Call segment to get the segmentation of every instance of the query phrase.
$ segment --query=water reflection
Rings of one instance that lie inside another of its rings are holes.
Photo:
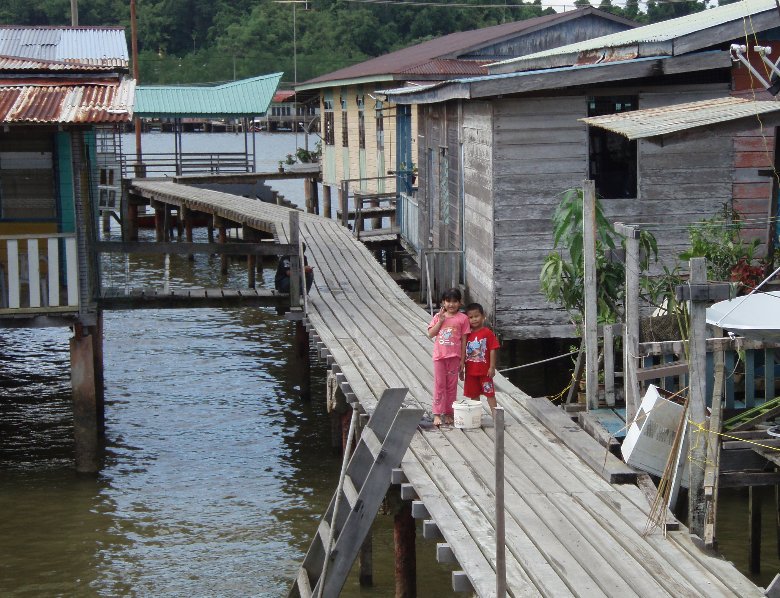
[[[312,367],[312,402],[302,402],[297,396],[293,350],[294,325],[267,309],[154,310],[105,313],[106,442],[105,463],[98,477],[74,474],[67,329],[2,330],[0,348],[3,369],[0,384],[0,506],[5,514],[0,525],[0,595],[157,596],[277,596],[285,594],[334,489],[341,462],[330,448],[330,422],[325,411],[323,365]],[[379,516],[375,544],[376,589],[360,590],[353,575],[342,595],[393,596],[392,517]],[[171,260],[171,280],[180,285],[213,286],[209,276],[218,260],[198,255],[194,263],[176,257]],[[161,258],[145,256],[131,261],[132,285],[160,284]],[[449,587],[448,571],[434,564],[434,543],[420,547],[421,568],[430,568],[420,586]],[[104,263],[106,277],[125,285],[125,260],[115,258]],[[234,261],[225,280],[237,286],[244,284],[244,263]],[[265,269],[263,284],[270,285],[273,269]]]

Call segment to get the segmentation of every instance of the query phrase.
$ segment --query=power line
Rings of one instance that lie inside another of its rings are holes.
[[[581,7],[573,2],[560,4],[510,3],[473,4],[460,2],[428,2],[416,0],[345,0],[343,1],[359,4],[374,4],[431,7],[479,8],[484,9],[497,8],[501,9],[532,8],[544,9],[549,8],[569,8],[576,9]],[[654,4],[659,5],[702,3],[706,5],[714,3],[714,0],[680,0],[654,0]],[[617,7],[626,6],[633,1],[638,5],[640,0],[611,0],[609,6]],[[589,4],[598,9],[601,4]],[[646,0],[641,0],[641,4],[646,4]]]

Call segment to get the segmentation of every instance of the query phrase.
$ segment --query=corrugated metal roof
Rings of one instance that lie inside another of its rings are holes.
[[[84,63],[53,61],[10,56],[4,56],[0,55],[0,72],[11,72],[15,71],[32,72],[70,72],[77,71],[81,72],[90,71],[105,71],[108,67],[101,65],[96,65]]]
[[[276,103],[280,103],[285,102],[294,98],[296,92],[289,90],[282,91],[278,91],[273,95],[272,102]]]
[[[571,58],[565,63],[557,62],[549,66],[561,66],[579,64],[578,57],[584,53],[640,44],[662,44],[693,33],[732,22],[744,20],[745,37],[751,34],[751,23],[745,19],[760,12],[777,10],[776,0],[742,0],[736,2],[680,17],[556,48],[496,63],[489,65],[492,72],[507,72],[500,67],[512,67],[516,70],[532,69],[541,67],[540,60],[556,57]],[[664,54],[663,48],[657,45],[653,50],[656,56]],[[713,38],[712,43],[716,44],[721,40]],[[780,26],[780,17],[776,25]]]
[[[133,79],[125,77],[121,79],[87,81],[64,78],[58,79],[48,79],[45,84],[41,84],[40,79],[22,80],[18,79],[6,80],[0,79],[0,123],[32,123],[77,124],[117,122],[126,122],[131,119],[133,98],[135,83]]]
[[[572,19],[585,14],[594,14],[627,23],[631,22],[590,7],[584,7],[576,10],[533,18],[470,31],[458,32],[447,35],[350,66],[312,79],[298,85],[297,90],[313,89],[355,79],[379,80],[402,79],[408,74],[434,74],[443,76],[484,73],[485,71],[462,70],[472,68],[474,62],[457,60],[458,56],[525,31],[530,31],[556,22]],[[438,62],[438,70],[425,65],[440,59],[451,59],[446,62]],[[462,62],[471,63],[466,65],[458,64]]]
[[[451,76],[474,75],[482,75],[487,74],[486,62],[484,61],[445,59],[435,59],[405,70],[404,74],[409,76],[418,75],[444,75]]]
[[[755,117],[773,113],[780,113],[780,101],[757,101],[736,97],[726,97],[681,104],[608,115],[578,119],[589,125],[605,129],[624,136],[631,140],[655,137],[732,121],[743,118]],[[749,125],[753,127],[759,126],[757,121]]]
[[[0,26],[0,55],[62,62],[81,63],[127,69],[129,62],[126,39],[123,27],[78,27]]]
[[[223,116],[227,117],[258,116],[265,114],[276,90],[283,73],[276,73],[214,86],[140,86],[136,89],[135,104],[135,115],[143,117]]]

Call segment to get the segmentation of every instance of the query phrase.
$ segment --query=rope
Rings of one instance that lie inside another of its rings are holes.
[[[564,354],[545,359],[530,363],[503,369],[497,372],[502,373],[518,369],[525,368],[566,357],[579,353],[580,351],[578,348],[577,350]]]

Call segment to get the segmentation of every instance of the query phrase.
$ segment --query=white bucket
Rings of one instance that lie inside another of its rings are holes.
[[[455,428],[468,429],[480,428],[481,424],[482,407],[480,401],[464,399],[453,402],[454,418],[454,424]]]

